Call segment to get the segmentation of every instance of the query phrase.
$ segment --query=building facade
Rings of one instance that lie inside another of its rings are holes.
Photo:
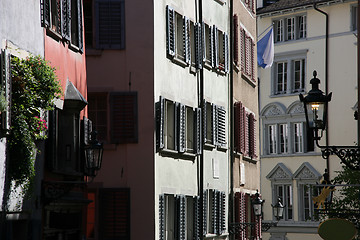
[[[260,99],[261,155],[261,191],[264,199],[275,205],[279,197],[285,206],[283,218],[278,222],[277,228],[271,228],[268,233],[264,234],[264,239],[321,239],[316,232],[319,224],[312,198],[318,195],[313,186],[321,182],[326,168],[329,172],[331,180],[336,176],[336,171],[341,170],[340,160],[334,156],[327,161],[322,158],[320,150],[314,143],[312,136],[306,129],[305,117],[303,105],[299,100],[299,93],[305,94],[311,90],[310,81],[313,77],[313,71],[317,70],[317,76],[321,81],[321,89],[326,93],[333,92],[333,100],[329,103],[328,128],[319,144],[324,145],[352,145],[356,140],[356,122],[353,117],[357,94],[356,71],[356,39],[354,35],[356,14],[356,1],[306,1],[302,2],[281,0],[258,11],[258,29],[260,34],[272,25],[274,33],[275,51],[274,61],[272,67],[268,69],[259,69],[260,88],[259,95]],[[273,216],[270,207],[264,207],[264,221],[276,221]],[[328,38],[325,31],[327,26],[329,30]],[[328,25],[326,26],[326,18],[328,18]]]

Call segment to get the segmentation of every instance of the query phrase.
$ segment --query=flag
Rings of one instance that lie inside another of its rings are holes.
[[[257,55],[258,65],[262,67],[263,68],[267,68],[272,66],[274,55],[274,42],[273,29],[271,26],[271,28],[267,34],[261,39],[257,42]]]

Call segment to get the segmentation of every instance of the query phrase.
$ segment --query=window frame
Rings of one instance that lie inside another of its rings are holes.
[[[284,206],[284,214],[280,221],[293,221],[294,219],[294,198],[292,182],[291,180],[287,181],[275,182],[272,183],[272,187],[273,195],[272,193],[273,199],[273,203],[274,203],[278,202],[277,201],[279,197]],[[281,196],[280,193],[280,187],[282,188],[281,191]]]
[[[307,38],[307,15],[306,13],[302,13],[300,14],[299,14],[288,16],[281,18],[277,18],[273,19],[274,31],[274,39],[275,43],[285,42],[290,41],[305,39]]]

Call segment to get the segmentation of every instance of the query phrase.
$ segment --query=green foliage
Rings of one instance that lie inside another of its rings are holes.
[[[41,134],[47,130],[46,121],[40,117],[42,111],[53,109],[53,100],[61,96],[61,87],[53,68],[40,56],[32,56],[25,59],[21,59],[16,57],[12,57],[11,62],[12,83],[11,130],[8,138],[10,158],[9,171],[11,179],[15,182],[15,187],[23,185],[28,189],[35,174],[34,163],[37,151],[35,141],[46,138],[46,134]]]

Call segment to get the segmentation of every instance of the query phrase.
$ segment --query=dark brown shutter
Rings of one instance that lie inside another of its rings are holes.
[[[241,52],[240,50],[241,56],[241,70],[244,74],[245,72],[245,60],[246,62],[245,57],[246,53],[245,48],[245,31],[246,30],[242,29],[240,31],[240,36]]]
[[[167,6],[166,9],[166,14],[167,20],[166,18],[167,36],[167,54],[172,57],[175,56],[175,13],[173,9],[171,7]]]
[[[224,63],[225,73],[228,73],[229,71],[229,40],[228,36],[224,31],[223,36],[223,43],[224,47],[223,45]]]
[[[245,155],[246,153],[246,135],[247,137],[246,130],[246,113],[245,108],[243,105],[240,110],[240,152]]]
[[[111,189],[103,188],[99,190],[99,232],[101,240],[110,240],[117,239],[130,240],[130,189]]]
[[[234,107],[234,135],[235,151],[237,152],[241,152],[241,130],[242,108],[242,104],[239,100],[239,102],[235,102]]]
[[[165,147],[164,138],[164,132],[165,108],[165,100],[164,98],[160,96],[159,102],[157,102],[155,107],[156,111],[156,142],[157,152]]]
[[[249,113],[246,112],[246,110],[244,110],[244,116],[245,114],[244,120],[245,118],[244,125],[244,129],[245,127],[244,134],[245,150],[245,155],[248,156],[249,156]]]
[[[137,92],[124,92],[120,93],[111,93],[110,96],[111,122],[111,142],[116,144],[129,143],[137,143],[138,139],[138,124],[137,101]]]
[[[241,201],[241,194],[240,192],[236,192],[235,195],[235,203],[234,201],[235,209],[235,222],[238,223],[242,222],[242,217],[241,219],[242,214]],[[236,240],[240,240],[241,238],[242,231],[236,231],[238,229],[235,229],[236,234],[235,233],[235,238]]]
[[[239,63],[239,38],[238,33],[239,35],[238,22],[238,17],[239,16],[235,15],[233,17],[234,25],[233,23],[234,31],[234,38],[233,42],[234,46],[234,62],[238,67]]]
[[[159,194],[159,240],[164,240],[166,239],[165,232],[165,222],[166,224],[165,215],[165,197],[162,193],[160,196]]]
[[[41,0],[41,13],[42,27],[46,27],[46,28],[50,26],[50,0]]]
[[[77,20],[78,26],[78,45],[80,52],[83,52],[83,26],[82,7],[82,2],[81,0],[77,0],[77,10],[78,22]]]
[[[61,17],[62,33],[62,37],[70,41],[71,35],[71,4],[70,0],[62,0],[61,7],[61,13],[62,19]]]
[[[250,210],[249,208],[250,200],[250,196],[249,194],[245,194],[245,198],[244,209],[245,210],[244,213],[244,222],[250,222],[251,218],[249,220],[250,214],[251,216],[251,211],[248,210]],[[246,239],[249,239],[251,232],[251,228],[246,227],[245,230],[244,229]]]
[[[248,122],[249,122],[249,141],[249,156],[252,158],[256,158],[256,151],[255,153],[256,147],[256,143],[255,126],[255,119],[254,114],[249,114]]]
[[[251,53],[250,51],[251,57],[251,78],[254,82],[256,81],[255,74],[256,69],[254,68],[256,67],[255,64],[255,44],[253,40],[251,38],[251,43],[250,41],[251,47]]]

